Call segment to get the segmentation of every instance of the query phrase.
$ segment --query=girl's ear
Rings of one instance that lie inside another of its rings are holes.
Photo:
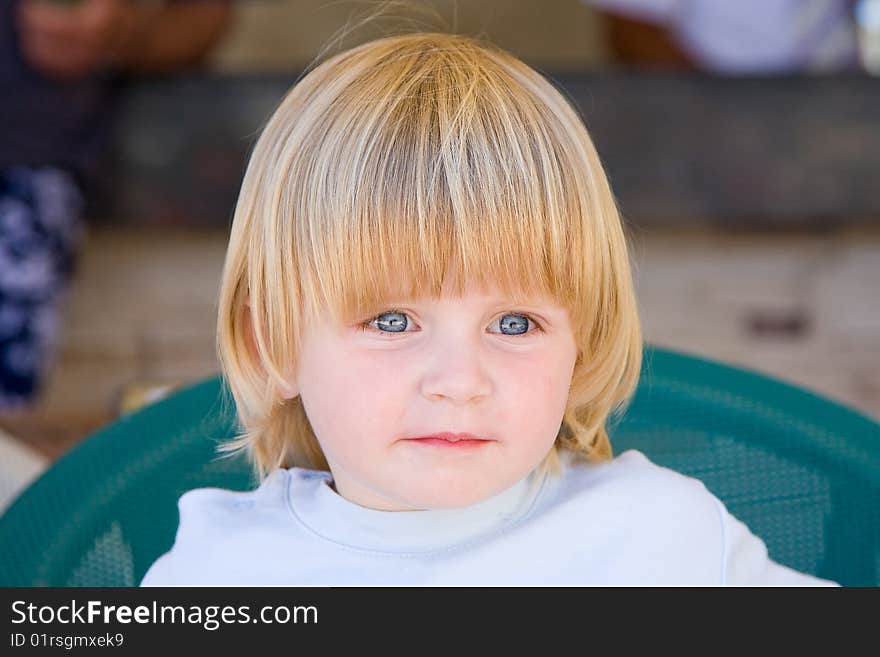
[[[259,353],[254,335],[254,328],[251,315],[249,303],[245,303],[243,310],[242,325],[244,333],[246,345],[251,360],[255,363],[261,363]],[[284,384],[280,386],[279,391],[283,399],[292,399],[299,395],[299,390],[292,373],[286,377]]]
[[[296,398],[299,394],[299,390],[293,377],[291,376],[286,379],[284,384],[279,389],[282,397],[286,400]]]

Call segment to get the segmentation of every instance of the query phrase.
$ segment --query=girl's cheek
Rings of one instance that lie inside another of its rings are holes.
[[[380,391],[393,381],[402,379],[406,375],[407,367],[411,362],[396,356],[380,353],[374,353],[359,356],[345,364],[345,368],[350,375],[355,377],[362,387],[371,388],[378,388]]]

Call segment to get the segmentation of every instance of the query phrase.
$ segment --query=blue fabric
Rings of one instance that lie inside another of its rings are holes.
[[[82,213],[84,202],[82,191],[70,172],[50,167],[15,167],[0,171],[0,410],[27,404],[39,391],[42,376],[49,362],[57,328],[60,307],[74,270],[77,249],[83,229]]]

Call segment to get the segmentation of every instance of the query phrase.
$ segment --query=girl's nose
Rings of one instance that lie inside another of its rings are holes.
[[[445,399],[460,404],[471,403],[486,398],[492,393],[493,383],[479,345],[474,341],[462,340],[448,340],[435,346],[429,358],[422,382],[422,394],[427,398],[433,400]]]

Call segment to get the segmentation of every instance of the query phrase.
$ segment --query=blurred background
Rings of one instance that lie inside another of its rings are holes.
[[[549,77],[577,105],[600,152],[629,231],[647,341],[779,377],[880,420],[880,36],[880,0],[445,0],[386,3],[382,19],[356,27],[380,2],[312,0],[0,0],[0,386],[0,510],[31,478],[94,430],[173,389],[217,373],[214,334],[217,289],[233,208],[250,147],[281,97],[314,58],[396,30],[429,29],[481,35],[512,52]]]

